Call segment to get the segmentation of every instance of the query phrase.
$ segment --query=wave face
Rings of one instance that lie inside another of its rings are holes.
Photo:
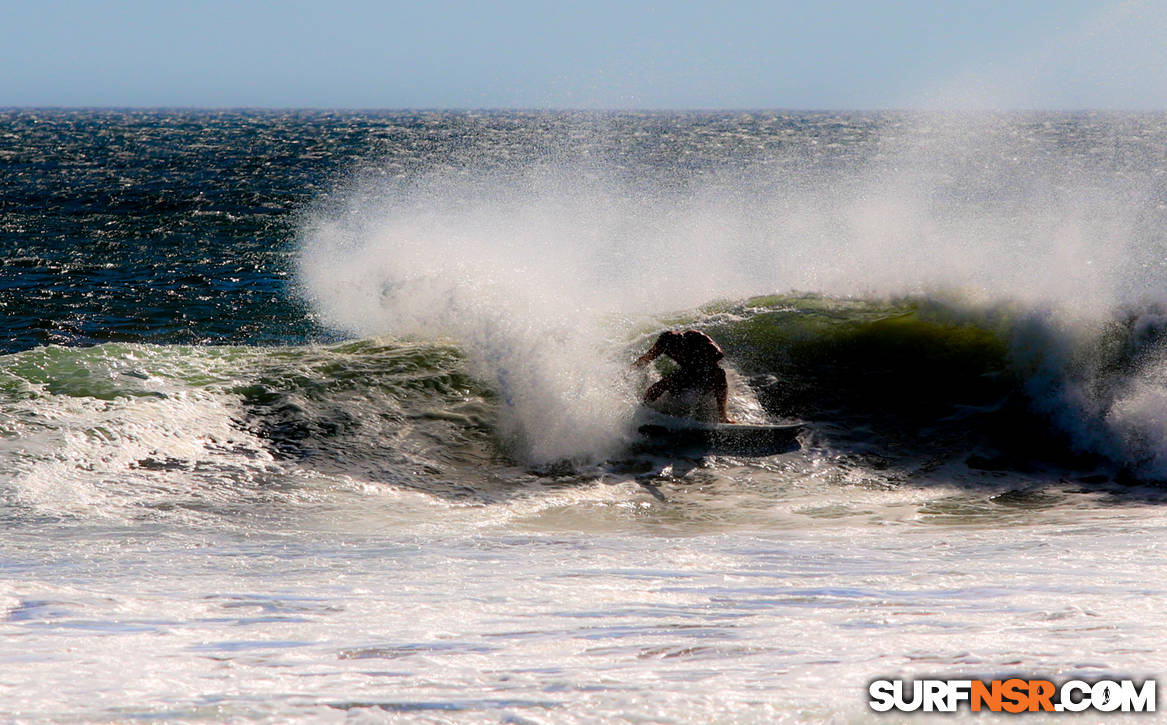
[[[636,465],[627,418],[612,424],[602,458],[594,440],[553,429],[541,431],[570,455],[527,460],[512,425],[535,392],[508,401],[508,387],[482,377],[471,346],[370,338],[341,344],[278,348],[165,346],[111,343],[89,348],[44,347],[0,357],[0,438],[5,464],[1,481],[10,514],[22,517],[217,520],[258,504],[278,507],[352,494],[372,482],[421,491],[443,499],[484,498],[562,475],[624,474]],[[723,345],[734,376],[733,413],[746,420],[805,420],[813,424],[808,446],[821,453],[856,455],[868,465],[928,474],[943,466],[957,466],[967,474],[1033,471],[1149,481],[1167,477],[1162,386],[1167,313],[1147,308],[1098,324],[1059,320],[1044,309],[979,305],[952,298],[859,299],[796,295],[761,297],[706,306],[657,323],[703,328]],[[653,335],[634,332],[624,339],[608,368],[631,358]],[[606,393],[616,400],[632,387],[620,376],[607,380]]]
[[[1107,462],[1138,478],[1161,479],[1167,474],[1163,433],[1162,397],[1167,319],[1161,306],[1129,307],[1104,320],[1061,317],[1049,308],[981,304],[950,297],[913,298],[879,301],[802,296],[758,298],[708,309],[708,329],[726,347],[770,415],[825,421],[837,445],[858,443],[914,456],[959,457],[977,468],[1024,470],[1043,464],[1086,469]]]

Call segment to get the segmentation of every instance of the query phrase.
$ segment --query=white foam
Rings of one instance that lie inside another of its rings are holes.
[[[18,428],[16,438],[6,444],[8,468],[0,474],[14,502],[46,516],[120,519],[141,516],[153,505],[170,506],[175,502],[195,499],[231,501],[240,480],[275,466],[263,442],[232,424],[237,413],[232,396],[192,387],[174,379],[153,375],[135,381],[145,394],[124,395],[105,400],[87,396],[48,393],[9,405],[9,423]],[[103,370],[93,373],[118,378],[119,368],[135,361],[132,352],[119,361],[102,357],[94,363]],[[224,479],[221,490],[193,483],[213,481],[217,476]],[[155,373],[168,365],[152,358]]]

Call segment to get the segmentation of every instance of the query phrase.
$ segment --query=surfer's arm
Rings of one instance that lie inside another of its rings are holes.
[[[643,397],[644,402],[651,402],[657,399],[664,393],[670,391],[672,384],[670,377],[665,377],[655,383],[646,390]]]
[[[643,367],[647,365],[662,353],[659,342],[654,344],[652,348],[636,360],[631,366],[635,368]]]
[[[717,402],[719,416],[721,423],[736,423],[728,414],[728,383],[726,374],[724,370],[718,367],[714,379],[714,392]]]

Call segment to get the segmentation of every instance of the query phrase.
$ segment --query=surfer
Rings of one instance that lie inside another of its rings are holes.
[[[716,399],[719,419],[723,423],[734,423],[727,414],[728,385],[725,371],[719,366],[719,362],[724,356],[724,352],[710,337],[699,331],[690,329],[683,332],[667,331],[659,336],[652,348],[634,362],[633,367],[637,368],[644,367],[663,353],[677,363],[679,368],[661,379],[648,388],[643,398],[646,403],[651,403],[668,391],[671,397],[688,395],[699,396],[712,393]]]

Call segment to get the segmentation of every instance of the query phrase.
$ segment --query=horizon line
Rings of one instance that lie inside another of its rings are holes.
[[[337,106],[319,105],[292,106],[260,105],[253,106],[241,105],[80,105],[48,104],[44,105],[0,105],[0,112],[25,111],[128,111],[151,112],[177,111],[216,112],[307,112],[364,113],[537,113],[658,114],[681,113],[725,114],[734,113],[1057,113],[1064,114],[1087,113],[1167,113],[1167,108],[1135,107],[1074,107],[1052,108],[1028,107],[937,107],[925,106],[848,108],[839,107],[652,107],[490,106]]]

